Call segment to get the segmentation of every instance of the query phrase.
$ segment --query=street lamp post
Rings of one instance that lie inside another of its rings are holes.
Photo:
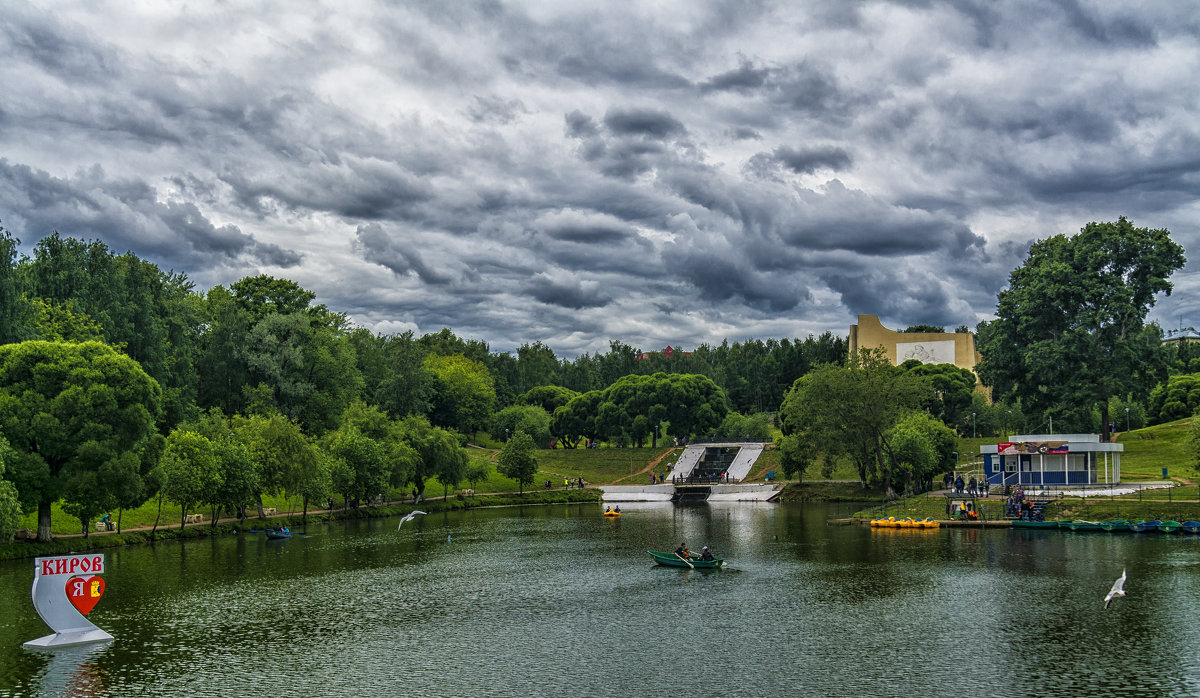
[[[973,434],[973,438],[977,438],[976,427],[976,414],[974,411],[972,414]]]
[[[1125,409],[1127,416],[1127,431],[1131,431],[1130,422],[1130,408],[1127,406]]]

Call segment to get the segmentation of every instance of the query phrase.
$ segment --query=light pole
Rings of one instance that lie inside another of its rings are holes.
[[[972,413],[973,435],[973,439],[977,437],[976,430],[976,413],[974,412]]]
[[[1127,406],[1125,409],[1127,416],[1127,431],[1131,431],[1130,422],[1130,408]]]

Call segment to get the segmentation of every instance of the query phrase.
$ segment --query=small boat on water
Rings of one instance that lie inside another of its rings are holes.
[[[277,531],[275,530],[268,530],[265,532],[269,540],[283,539],[291,538],[291,532],[287,529]]]
[[[1172,520],[1165,520],[1159,522],[1157,526],[1158,531],[1166,533],[1172,533],[1178,531],[1181,526],[1180,522]]]
[[[1104,530],[1100,522],[1095,521],[1073,520],[1068,524],[1068,528],[1073,531],[1095,531]]]
[[[716,558],[707,561],[701,560],[696,556],[690,556],[687,562],[672,552],[654,551],[646,551],[658,564],[666,566],[700,569],[714,569],[722,567],[724,562],[724,558]]]
[[[615,510],[610,509],[606,509],[603,515],[606,517],[621,517],[621,512],[619,508]]]
[[[1137,520],[1139,521],[1134,521],[1129,524],[1129,529],[1134,532],[1147,532],[1157,530],[1158,524],[1162,522],[1159,520],[1153,520],[1149,521],[1145,520]]]
[[[1101,521],[1100,524],[1103,530],[1111,532],[1128,530],[1128,521],[1123,519],[1117,519],[1115,520],[1109,520]]]
[[[1189,520],[1181,523],[1181,531],[1188,533],[1200,533],[1200,521]]]

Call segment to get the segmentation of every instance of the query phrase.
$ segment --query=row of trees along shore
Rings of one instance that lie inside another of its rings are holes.
[[[229,512],[257,504],[265,493],[302,497],[306,506],[331,494],[362,502],[391,487],[422,489],[434,475],[446,487],[485,477],[490,464],[469,459],[463,446],[484,430],[514,446],[500,458],[501,471],[526,486],[536,471],[525,448],[599,441],[632,446],[694,436],[769,437],[775,409],[784,471],[802,477],[815,463],[828,473],[836,462],[853,463],[864,485],[913,490],[952,463],[954,432],[990,433],[1052,417],[1060,425],[1084,431],[1122,407],[1139,406],[1188,357],[1170,356],[1145,316],[1184,257],[1166,231],[1136,228],[1123,218],[1038,242],[998,298],[997,319],[978,326],[979,375],[993,390],[994,401],[975,389],[974,374],[950,365],[891,364],[871,350],[848,358],[847,341],[828,332],[818,337],[700,345],[688,352],[644,352],[614,340],[607,351],[562,360],[540,341],[493,353],[485,341],[459,338],[448,329],[425,335],[381,335],[356,326],[293,281],[260,275],[198,293],[184,274],[163,271],[130,253],[115,254],[102,243],[52,234],[39,241],[29,257],[18,254],[18,241],[0,228],[0,534],[10,533],[20,512],[38,511],[38,539],[49,539],[51,503],[84,521],[106,510],[121,511],[155,499]]]

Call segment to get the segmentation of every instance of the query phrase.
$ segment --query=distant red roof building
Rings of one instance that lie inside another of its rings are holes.
[[[670,359],[674,356],[686,356],[691,354],[691,352],[678,351],[669,345],[660,352],[643,352],[638,354],[636,358],[640,360],[648,358],[661,353],[665,358]]]

